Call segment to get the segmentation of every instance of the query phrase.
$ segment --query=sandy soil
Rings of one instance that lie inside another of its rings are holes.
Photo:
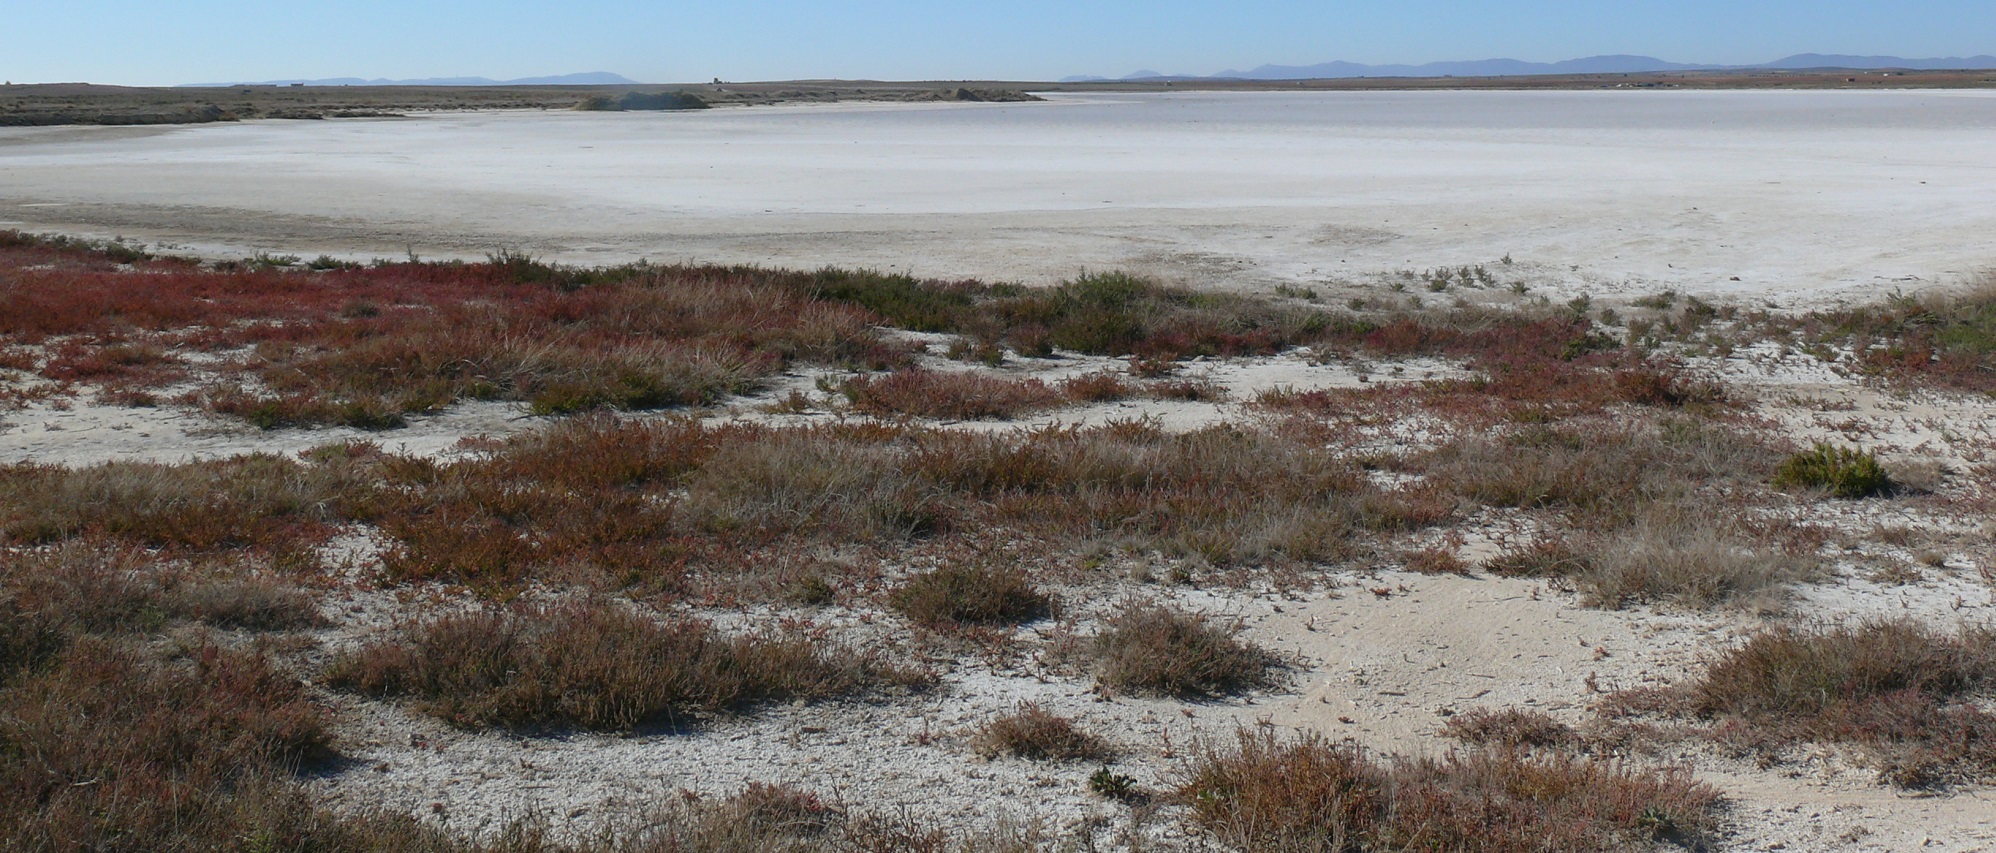
[[[1045,283],[1087,268],[1124,267],[1202,286],[1263,289],[1279,282],[1355,287],[1396,269],[1499,262],[1499,277],[1563,291],[1735,293],[1784,302],[1876,294],[1954,280],[1991,261],[1983,238],[1996,224],[1996,91],[1657,91],[1053,94],[1049,103],[791,106],[648,115],[500,112],[327,122],[261,122],[152,130],[0,129],[0,226],[118,235],[229,257],[260,251],[348,256],[474,256],[506,247],[569,261],[684,260],[810,267],[829,263]]]

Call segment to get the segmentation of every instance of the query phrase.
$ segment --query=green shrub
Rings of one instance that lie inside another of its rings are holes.
[[[1134,778],[1125,774],[1116,773],[1105,764],[1089,776],[1088,787],[1094,793],[1108,799],[1119,801],[1128,801],[1134,799],[1137,793]]]
[[[1818,443],[1813,449],[1792,455],[1780,465],[1773,480],[1774,486],[1783,488],[1825,489],[1834,497],[1854,499],[1886,494],[1893,487],[1889,478],[1872,452]]]

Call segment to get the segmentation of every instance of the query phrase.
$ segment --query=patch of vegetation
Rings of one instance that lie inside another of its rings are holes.
[[[1774,453],[1752,437],[1721,427],[1672,418],[1655,424],[1601,427],[1597,425],[1526,425],[1491,436],[1471,436],[1444,445],[1414,460],[1417,466],[1449,491],[1484,505],[1563,510],[1593,529],[1604,529],[1636,520],[1651,507],[1711,485],[1751,486],[1773,468]]]
[[[1444,735],[1475,746],[1515,749],[1550,749],[1570,746],[1578,743],[1579,735],[1571,727],[1558,721],[1546,712],[1536,710],[1475,708],[1448,718],[1442,730]]]
[[[1480,504],[1554,511],[1576,530],[1502,553],[1485,565],[1498,575],[1553,578],[1576,586],[1592,606],[1617,607],[1648,601],[1707,606],[1747,601],[1813,575],[1818,566],[1811,543],[1784,537],[1782,526],[1737,515],[1715,515],[1710,510],[1712,500],[1751,495],[1778,457],[1759,441],[1720,426],[1670,418],[1654,425],[1605,429],[1535,425],[1513,429],[1500,438],[1472,436],[1437,448],[1419,463],[1439,487]]]
[[[923,677],[879,663],[875,658],[804,637],[770,634],[729,637],[696,620],[659,620],[613,604],[597,602],[452,615],[402,629],[399,637],[380,639],[338,659],[327,673],[331,684],[369,696],[412,699],[418,709],[457,725],[525,730],[571,728],[622,732],[655,725],[684,726],[701,717],[772,701],[819,700],[856,694],[894,684],[919,685]]]
[[[1035,588],[1025,571],[1014,568],[998,568],[974,565],[953,565],[913,576],[890,595],[890,604],[916,623],[931,627],[965,625],[1016,625],[1042,618],[1052,612],[1052,599]]]
[[[1502,749],[1452,753],[1440,758],[1375,760],[1354,744],[1332,744],[1312,735],[1284,741],[1272,735],[1242,732],[1233,748],[1210,748],[1196,758],[1177,794],[1191,808],[1193,820],[1225,845],[1246,851],[1470,850],[1489,851],[1622,851],[1664,840],[1699,847],[1715,828],[1719,793],[1682,772],[1642,770],[1557,754],[1537,754]]]
[[[1050,288],[934,281],[863,271],[787,272],[747,268],[634,265],[590,269],[549,264],[510,252],[479,263],[252,263],[208,270],[178,261],[147,261],[145,288],[128,287],[135,272],[110,263],[105,253],[10,233],[0,253],[16,284],[0,294],[0,336],[31,345],[58,335],[77,347],[79,364],[141,332],[165,353],[186,349],[254,351],[188,401],[270,428],[335,423],[385,430],[464,399],[520,401],[547,415],[599,408],[648,409],[711,403],[797,361],[868,370],[906,367],[908,354],[877,334],[880,325],[958,335],[966,354],[1051,356],[1056,350],[1136,358],[1154,366],[1194,357],[1268,354],[1299,346],[1369,352],[1379,356],[1450,355],[1482,361],[1497,383],[1556,384],[1598,370],[1582,363],[1549,380],[1535,378],[1554,362],[1613,355],[1571,343],[1592,340],[1586,319],[1560,313],[1468,309],[1367,317],[1286,301],[1172,288],[1120,273],[1084,275]],[[1129,391],[1100,378],[1060,388],[949,387],[972,379],[892,376],[860,382],[861,408],[938,417],[1001,417],[1066,400],[1100,401]],[[1614,391],[1657,406],[1694,404],[1702,392],[1666,379]],[[166,382],[167,371],[128,366],[133,392]],[[988,412],[982,401],[1027,395]]]
[[[1576,587],[1591,606],[1617,608],[1644,602],[1669,602],[1699,606],[1711,606],[1745,601],[1777,591],[1787,584],[1815,577],[1818,565],[1810,556],[1796,553],[1750,528],[1676,506],[1653,507],[1647,516],[1616,532],[1577,537],[1578,541],[1542,540],[1503,552],[1484,564],[1485,569],[1500,576],[1547,578]]]
[[[1622,711],[1662,711],[1714,721],[1714,736],[1747,750],[1773,756],[1782,748],[1800,741],[1848,744],[1862,749],[1878,765],[1881,779],[1902,787],[1923,788],[1996,778],[1996,718],[1975,701],[1996,686],[1996,632],[1976,628],[1946,634],[1903,619],[1814,628],[1779,627],[1762,632],[1712,663],[1697,681],[1674,690],[1619,696]]]
[[[287,631],[323,626],[326,622],[310,593],[266,576],[253,576],[241,578],[210,577],[179,581],[166,589],[164,605],[168,610],[189,619],[220,628],[253,631]]]
[[[1445,545],[1401,553],[1400,558],[1408,572],[1431,575],[1448,574],[1466,576],[1470,575],[1470,566],[1455,555],[1452,549]]]
[[[1675,290],[1667,289],[1659,293],[1637,298],[1631,303],[1637,307],[1660,311],[1668,310],[1673,307],[1679,298],[1679,294]]]
[[[837,388],[855,410],[877,416],[903,415],[942,420],[1010,420],[1021,415],[1063,405],[1068,397],[1059,390],[1036,379],[1007,379],[974,373],[941,373],[918,370],[904,370],[878,376],[858,376],[841,383]]]
[[[69,543],[60,547],[29,552],[0,551],[0,683],[12,672],[34,671],[83,637],[129,636],[155,631],[177,623],[198,622],[217,627],[257,631],[291,630],[319,625],[321,618],[309,593],[265,577],[235,578],[216,573],[189,579],[154,564],[143,551],[99,548],[95,543]]]
[[[1403,505],[1402,496],[1377,493],[1343,460],[1318,445],[1228,427],[1173,434],[1144,423],[987,434],[866,424],[778,428],[679,421],[640,423],[593,418],[507,441],[485,455],[449,462],[393,458],[372,465],[383,482],[368,491],[364,509],[396,542],[385,561],[391,577],[448,579],[502,587],[533,577],[670,583],[689,566],[749,547],[824,541],[883,543],[974,537],[999,529],[1039,542],[1107,539],[1229,564],[1266,560],[1313,560],[1351,553],[1356,529],[1405,526],[1426,510]]]
[[[1236,638],[1237,629],[1213,624],[1207,617],[1150,603],[1138,603],[1108,618],[1090,644],[1098,683],[1112,691],[1147,696],[1199,698],[1228,694],[1273,684],[1272,670],[1278,663],[1274,654]]]
[[[368,523],[388,539],[380,570],[386,580],[445,580],[497,594],[530,581],[671,593],[759,588],[771,595],[788,584],[739,584],[760,548],[795,554],[814,544],[904,545],[929,540],[945,550],[1002,531],[1042,550],[1062,542],[1103,542],[1201,559],[1221,567],[1340,559],[1360,551],[1365,530],[1407,530],[1445,517],[1448,509],[1419,494],[1381,491],[1364,480],[1350,461],[1313,440],[1229,426],[1175,434],[1142,422],[986,434],[877,424],[776,427],[590,416],[498,442],[448,461],[392,455],[366,442],[323,448],[302,459],[260,456],[173,465],[118,463],[75,469],[28,465],[0,468],[0,536],[17,545],[106,539],[165,549],[178,558],[230,552],[260,564],[310,566],[315,548],[343,523]]]
[[[1050,842],[1035,826],[1003,827],[982,833],[956,834],[907,817],[866,812],[791,785],[753,782],[727,797],[682,796],[634,814],[628,829],[592,843],[561,847],[546,843],[522,845],[524,851],[559,850],[580,853],[631,853],[635,851],[663,851],[695,853],[731,853],[753,851],[775,853],[1024,853],[1045,848]],[[514,848],[497,845],[496,853],[515,853]]]
[[[1823,490],[1838,498],[1857,499],[1891,493],[1892,482],[1874,454],[1868,451],[1839,447],[1825,443],[1819,443],[1810,450],[1799,452],[1784,460],[1776,471],[1772,481],[1776,487]]]
[[[710,105],[699,96],[683,92],[662,92],[656,93],[626,92],[619,96],[593,95],[578,103],[573,109],[581,111],[669,111],[709,109]]]
[[[1096,403],[1113,402],[1142,396],[1146,389],[1136,385],[1114,372],[1100,371],[1074,377],[1060,382],[1058,386],[1063,395],[1069,400],[1080,403]]]
[[[144,545],[186,551],[210,551],[245,547],[296,548],[325,536],[324,524],[341,517],[339,498],[349,472],[340,466],[307,464],[274,455],[255,454],[220,460],[173,465],[117,461],[79,468],[24,464],[0,467],[0,539],[17,544],[46,543],[81,537],[110,537]]]
[[[1562,540],[1548,538],[1536,540],[1524,545],[1510,548],[1484,562],[1482,567],[1492,574],[1503,577],[1526,578],[1559,578],[1582,574],[1590,569],[1587,557]]]
[[[336,818],[317,809],[290,777],[296,769],[314,766],[332,754],[323,713],[306,699],[297,679],[273,666],[259,654],[199,645],[182,655],[156,657],[117,643],[85,637],[32,674],[0,689],[0,845],[12,849],[235,849],[251,838],[316,838],[328,849],[408,849],[387,839],[397,829],[411,839],[437,840],[433,833],[387,821]]]
[[[1088,780],[1088,787],[1091,792],[1106,799],[1134,804],[1143,796],[1133,777],[1113,771],[1109,766],[1104,765],[1092,773]]]
[[[1440,350],[1463,357],[1481,376],[1354,389],[1329,389],[1301,392],[1280,388],[1258,394],[1253,407],[1295,421],[1301,418],[1347,418],[1360,415],[1434,418],[1474,433],[1495,433],[1522,425],[1544,425],[1587,416],[1626,416],[1682,422],[1723,419],[1734,406],[1718,383],[1689,375],[1682,366],[1668,360],[1640,357],[1603,336],[1586,331],[1586,321],[1553,319],[1524,324],[1517,318],[1492,324],[1506,337],[1486,337],[1483,332],[1431,337],[1419,327],[1393,324],[1374,334],[1408,335],[1405,340],[1391,340],[1391,348],[1408,354]],[[1484,329],[1483,319],[1463,315],[1454,320]]]
[[[251,355],[222,365],[220,375],[186,400],[267,428],[336,423],[383,430],[464,399],[522,401],[543,413],[566,413],[600,407],[643,409],[703,404],[741,391],[794,359],[865,370],[906,364],[905,352],[885,344],[873,328],[877,318],[858,307],[813,298],[802,276],[741,268],[629,266],[592,270],[561,267],[506,252],[481,263],[387,263],[290,268],[266,262],[207,270],[180,262],[154,261],[136,272],[107,264],[100,255],[20,237],[0,249],[0,266],[21,274],[0,296],[0,336],[31,345],[59,336],[74,350],[49,366],[57,371],[114,370],[133,391],[175,380],[178,373],[110,357],[136,337],[162,352],[241,350]]]
[[[407,819],[365,815],[336,816],[319,808],[292,776],[322,765],[334,755],[328,721],[294,674],[277,665],[258,648],[226,648],[185,623],[190,619],[248,628],[295,628],[311,617],[289,590],[260,587],[248,594],[220,577],[180,585],[132,551],[72,543],[28,553],[0,550],[0,848],[27,850],[237,849],[260,840],[296,842],[320,850],[451,850],[452,841]],[[161,641],[170,627],[176,640]]]
[[[1864,364],[1877,372],[1927,379],[1947,387],[1986,391],[1996,387],[1996,281],[1984,280],[1958,294],[1929,297],[1924,299],[1896,298],[1882,306],[1824,315],[1817,321],[1829,327],[1820,337],[1841,337],[1861,344]]]
[[[1033,704],[1024,704],[1017,711],[991,720],[973,738],[973,749],[983,757],[1013,756],[1038,761],[1106,760],[1115,752],[1102,738],[1078,727],[1073,721]]]

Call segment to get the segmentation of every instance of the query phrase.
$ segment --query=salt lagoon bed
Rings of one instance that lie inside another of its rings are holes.
[[[787,106],[670,113],[489,112],[378,120],[266,121],[174,128],[45,128],[0,130],[0,227],[126,237],[224,256],[271,252],[371,256],[477,257],[503,248],[571,262],[694,261],[809,267],[829,264],[903,270],[924,276],[1053,281],[1082,269],[1125,268],[1199,286],[1256,289],[1281,284],[1362,284],[1392,270],[1513,261],[1518,273],[1551,290],[1633,294],[1666,288],[1776,300],[1858,298],[1955,282],[1996,259],[1996,91],[1658,91],[1054,94],[1045,103]]]

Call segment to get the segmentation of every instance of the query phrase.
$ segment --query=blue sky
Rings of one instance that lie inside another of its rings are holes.
[[[146,85],[288,78],[478,76],[503,78],[601,70],[656,82],[830,77],[892,79],[1050,79],[1072,74],[1120,75],[1142,68],[1177,74],[1334,60],[1387,63],[1504,57],[1548,61],[1605,53],[1645,54],[1682,62],[1745,64],[1803,52],[1936,56],[1996,53],[1996,3],[1991,0],[1599,0],[1547,2],[1462,2],[1458,0],[1272,2],[1176,0],[962,2],[895,0],[838,4],[797,0],[709,0],[701,3],[580,0],[559,4],[513,0],[358,0],[307,2],[220,0],[23,0],[10,4],[0,75],[16,82],[82,81]]]

